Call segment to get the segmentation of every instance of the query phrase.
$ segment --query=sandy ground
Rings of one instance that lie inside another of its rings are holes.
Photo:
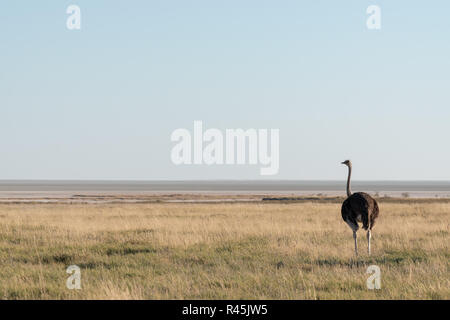
[[[305,198],[310,197],[318,197],[322,198],[333,197],[345,197],[345,192],[329,191],[312,191],[294,191],[290,192],[282,191],[263,192],[259,191],[214,191],[208,192],[202,191],[185,193],[187,191],[160,192],[154,191],[142,192],[130,191],[126,192],[96,191],[0,191],[0,203],[129,203],[152,202],[239,202],[260,201],[264,198],[277,197],[286,197],[290,198],[297,197]],[[445,191],[409,191],[407,192],[396,191],[367,192],[376,197],[403,198],[434,199],[450,199],[450,193]]]

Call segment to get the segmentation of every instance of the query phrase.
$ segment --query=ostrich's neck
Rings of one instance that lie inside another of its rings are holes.
[[[352,194],[351,189],[350,183],[351,185],[351,176],[352,168],[351,166],[347,167],[349,168],[348,172],[347,189],[347,195],[349,198]]]

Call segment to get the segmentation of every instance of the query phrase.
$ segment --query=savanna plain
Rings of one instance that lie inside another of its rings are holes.
[[[301,201],[275,201],[192,203],[83,203],[43,204],[9,203],[0,205],[0,298],[5,299],[450,299],[449,245],[450,201],[409,199],[396,201],[379,199],[380,215],[373,230],[372,255],[368,256],[364,229],[358,231],[359,256],[355,257],[351,230],[342,220],[340,212],[341,200],[318,199]],[[368,290],[366,268],[373,264],[379,266],[381,271],[381,290]],[[69,290],[66,286],[68,275],[65,270],[71,264],[81,268],[81,290]]]

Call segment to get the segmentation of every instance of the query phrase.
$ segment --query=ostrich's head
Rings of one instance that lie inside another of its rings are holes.
[[[352,165],[350,160],[345,160],[345,161],[340,164],[348,165],[346,166],[350,167],[352,166]]]

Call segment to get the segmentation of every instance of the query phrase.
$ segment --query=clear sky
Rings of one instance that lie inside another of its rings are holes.
[[[346,179],[346,169],[339,163],[349,157],[353,162],[355,179],[393,180],[450,179],[450,2],[446,0],[419,1],[311,0],[170,0],[129,1],[83,0],[61,1],[48,0],[30,1],[0,1],[0,179]],[[201,120],[206,128],[276,128],[280,130],[280,170],[277,176],[260,177],[259,166],[175,166],[171,161],[171,133],[178,128],[192,129],[194,120]],[[368,30],[366,8],[373,3],[381,7],[381,30]],[[68,30],[66,9],[71,3],[81,7],[81,30]]]

